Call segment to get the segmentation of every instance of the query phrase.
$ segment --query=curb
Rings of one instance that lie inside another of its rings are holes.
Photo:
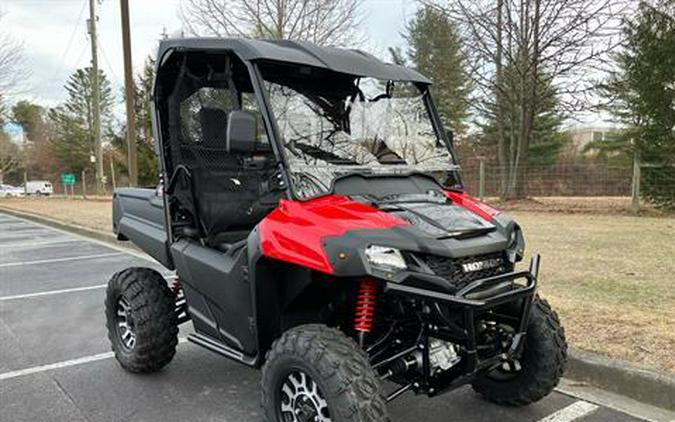
[[[675,375],[636,366],[630,363],[605,357],[591,352],[570,348],[564,377],[579,382],[583,382],[595,387],[637,400],[638,401],[675,412]],[[120,242],[112,234],[60,221],[30,213],[11,209],[0,206],[0,211],[11,215],[29,220],[111,244],[121,248],[141,251],[130,242]]]
[[[612,392],[664,409],[675,411],[675,375],[641,367],[623,361],[612,359],[587,351],[571,348],[569,352],[565,377],[577,381],[584,382],[601,389]]]
[[[65,223],[61,221],[28,212],[16,210],[6,207],[0,206],[0,212],[10,215],[39,223],[48,226],[100,241],[108,243],[120,248],[126,249],[130,249],[137,252],[143,252],[130,242],[124,242],[117,240],[113,234],[105,232],[70,223]]]

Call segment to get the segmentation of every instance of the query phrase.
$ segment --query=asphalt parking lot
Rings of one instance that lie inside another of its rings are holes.
[[[175,360],[160,373],[149,375],[133,375],[122,370],[112,356],[106,335],[103,313],[103,300],[107,279],[115,272],[130,266],[151,266],[169,275],[166,270],[142,257],[76,236],[0,213],[0,421],[260,421],[258,385],[259,373],[186,342],[179,344]],[[390,411],[393,422],[414,421],[442,422],[515,421],[639,421],[634,417],[556,392],[537,404],[524,408],[502,408],[482,401],[468,387],[434,399],[413,396],[409,393],[391,404]]]

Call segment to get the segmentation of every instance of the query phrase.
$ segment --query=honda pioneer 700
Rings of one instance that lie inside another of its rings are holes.
[[[113,229],[119,239],[132,241],[177,276],[168,283],[159,272],[146,268],[130,268],[113,275],[107,290],[106,313],[110,342],[121,367],[133,372],[155,372],[169,363],[175,353],[179,324],[192,320],[191,342],[262,371],[262,407],[268,422],[386,421],[386,403],[409,391],[434,397],[468,383],[487,400],[506,405],[526,405],[550,394],[564,371],[567,345],[556,313],[535,293],[540,259],[535,253],[527,270],[515,271],[524,253],[524,236],[515,221],[464,193],[450,133],[443,128],[430,94],[431,81],[414,70],[384,63],[360,51],[318,47],[305,42],[214,39],[165,39],[159,48],[153,98],[153,127],[160,164],[160,183],[158,189],[116,189],[113,204]]]

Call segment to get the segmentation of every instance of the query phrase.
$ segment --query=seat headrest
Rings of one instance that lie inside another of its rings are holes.
[[[225,148],[226,144],[227,122],[228,117],[226,111],[218,108],[206,107],[202,107],[198,113],[198,116],[202,133],[202,140],[204,145],[212,147],[220,147]]]

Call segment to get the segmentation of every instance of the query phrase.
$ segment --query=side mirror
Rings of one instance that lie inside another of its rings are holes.
[[[451,128],[446,128],[445,130],[448,141],[451,147],[454,147],[454,133]]]
[[[254,114],[244,111],[236,110],[228,113],[226,139],[226,146],[228,153],[253,153],[255,150],[255,146],[257,134],[257,120]]]

